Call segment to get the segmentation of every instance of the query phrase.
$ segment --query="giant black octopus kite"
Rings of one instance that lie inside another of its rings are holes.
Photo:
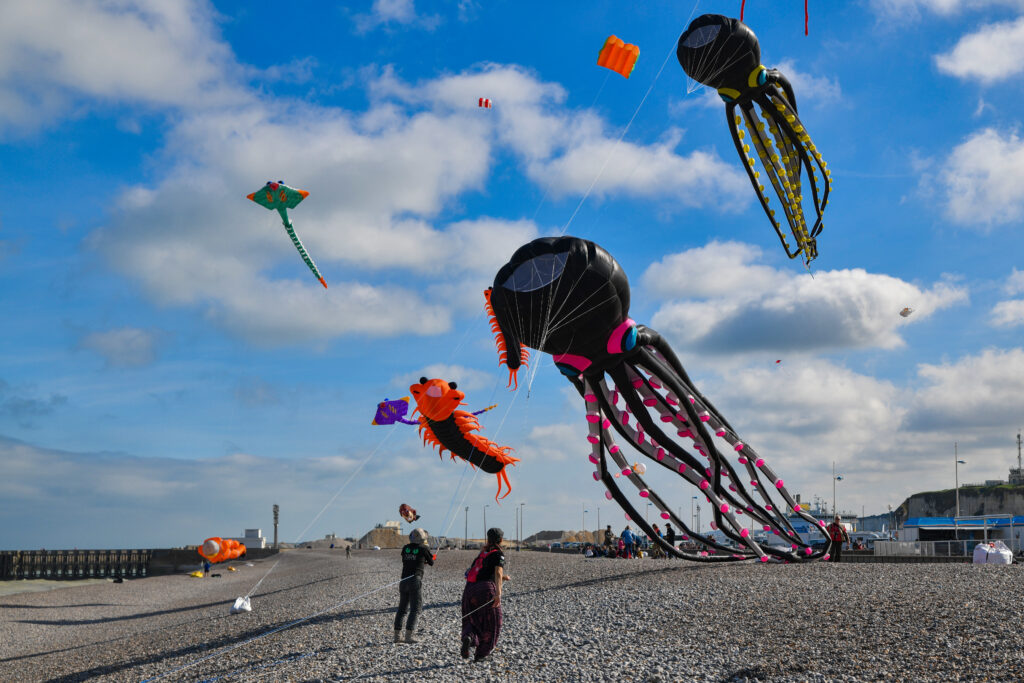
[[[759,42],[753,31],[740,20],[707,13],[695,19],[678,40],[677,57],[685,73],[699,83],[715,88],[726,104],[727,120],[733,140],[760,201],[790,258],[802,255],[807,265],[817,256],[816,238],[823,228],[822,213],[828,202],[831,173],[798,117],[795,95],[790,83],[780,71],[762,66]],[[769,202],[749,145],[745,141],[748,133],[754,150],[764,166],[764,171],[780,202],[797,247],[791,247]],[[808,228],[803,209],[804,202],[802,176],[804,171],[810,188],[815,216],[812,227]],[[742,122],[746,130],[737,128]],[[753,105],[760,110],[760,118]]]
[[[499,271],[486,297],[501,361],[510,369],[509,384],[528,359],[528,347],[552,354],[556,365],[584,397],[589,425],[590,460],[597,466],[593,476],[607,487],[606,497],[614,499],[646,534],[671,554],[695,561],[724,561],[775,558],[782,561],[817,559],[824,554],[803,543],[787,517],[795,513],[812,524],[823,525],[797,506],[777,475],[749,445],[745,444],[712,404],[696,389],[673,351],[657,332],[629,319],[630,290],[626,274],[609,253],[595,243],[572,237],[546,237],[523,245]],[[674,472],[701,490],[715,510],[713,527],[721,530],[736,546],[726,545],[693,531],[643,480],[644,466],[632,468],[614,438],[615,433],[659,466]],[[656,505],[663,519],[670,520],[688,536],[714,550],[688,554],[666,543],[657,535],[614,481],[620,474],[637,487],[639,497]],[[767,532],[778,535],[778,546],[759,545],[740,518],[745,514]],[[773,499],[773,494],[782,498],[782,509]],[[687,440],[691,453],[677,437]],[[749,479],[750,491],[740,478]],[[716,437],[727,445],[722,451]],[[736,468],[727,456],[735,457]]]

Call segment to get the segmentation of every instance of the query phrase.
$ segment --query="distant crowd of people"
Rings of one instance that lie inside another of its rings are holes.
[[[626,525],[622,532],[616,537],[610,524],[603,532],[603,543],[587,543],[582,546],[581,553],[588,557],[598,557],[632,559],[643,557],[660,558],[668,558],[673,557],[664,550],[662,546],[651,537],[632,530],[630,525]],[[677,534],[670,523],[666,523],[663,531],[657,524],[651,525],[655,535],[671,546],[676,547],[677,539]]]

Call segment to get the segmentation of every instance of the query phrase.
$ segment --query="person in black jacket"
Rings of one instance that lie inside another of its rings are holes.
[[[675,548],[676,536],[676,532],[672,527],[670,522],[667,522],[665,526],[664,538],[667,543]],[[668,552],[667,557],[670,559],[674,559],[675,556]]]
[[[434,559],[427,544],[428,534],[423,528],[417,528],[410,533],[410,543],[406,544],[401,551],[402,567],[401,580],[399,584],[400,600],[394,623],[395,634],[394,643],[402,643],[402,628],[407,610],[409,614],[406,626],[404,642],[410,644],[420,642],[415,636],[415,627],[422,605],[421,585],[425,564],[433,565]]]

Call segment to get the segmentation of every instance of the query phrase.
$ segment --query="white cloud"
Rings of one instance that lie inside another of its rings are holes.
[[[904,345],[898,330],[902,325],[924,319],[936,311],[967,299],[966,290],[941,282],[926,290],[893,277],[854,269],[815,272],[814,276],[774,269],[754,262],[761,258],[761,251],[752,245],[713,242],[707,246],[672,255],[653,265],[643,274],[643,283],[661,297],[677,297],[662,306],[652,318],[653,326],[687,347],[714,353],[763,350],[810,351],[843,348],[894,348]],[[914,319],[901,318],[897,313],[906,305],[915,308]]]
[[[435,219],[466,194],[484,191],[497,149],[507,147],[554,193],[584,192],[595,176],[595,167],[616,145],[593,114],[571,114],[561,109],[562,88],[539,81],[521,68],[491,66],[411,85],[398,81],[390,70],[370,75],[371,107],[361,114],[312,105],[256,103],[193,113],[169,131],[164,156],[174,163],[157,184],[127,188],[110,223],[88,240],[119,270],[142,283],[150,294],[167,305],[198,307],[215,323],[260,345],[325,340],[348,333],[391,334],[434,334],[448,330],[453,308],[479,310],[479,292],[514,249],[541,232],[532,221],[480,216],[438,225]],[[738,205],[750,200],[746,179],[710,152],[674,153],[681,136],[676,131],[666,141],[651,145],[619,144],[615,161],[594,189],[597,194],[620,193],[638,196],[665,196],[685,205]],[[290,244],[275,215],[241,199],[266,179],[282,179],[311,193],[290,215],[296,229],[332,289],[320,291]],[[494,87],[503,94],[493,110],[478,110],[475,95]],[[381,282],[376,270],[397,269],[403,276]],[[473,292],[472,303],[451,289]]]
[[[1005,293],[1011,295],[1022,293],[1024,293],[1024,272],[1013,268],[1011,275],[1007,279],[1004,288]]]
[[[976,79],[987,85],[1013,77],[1024,71],[1024,16],[1012,21],[985,25],[976,31],[962,37],[950,52],[936,56],[936,63],[940,71],[964,79]]]
[[[130,327],[123,327],[106,331],[89,333],[83,336],[79,343],[79,347],[93,351],[104,358],[109,367],[139,367],[151,364],[155,359],[161,333]]]
[[[493,388],[498,380],[497,375],[455,364],[435,363],[392,378],[392,384],[406,390],[413,383],[417,383],[420,377],[439,378],[449,382],[455,381],[459,389],[468,393],[487,388]],[[475,404],[482,402],[486,398],[479,398],[475,403],[469,404],[462,409],[472,411],[481,409],[487,406]],[[475,397],[467,396],[467,402]]]
[[[66,3],[50,0],[5,4],[0,29],[0,127],[30,128],[46,122],[69,108],[76,98],[89,97],[103,102],[182,107],[237,103],[249,97],[232,76],[237,70],[231,49],[216,36],[208,3],[198,0],[170,3],[148,0],[109,2],[98,0]]]
[[[871,5],[875,12],[883,18],[900,22],[912,19],[920,19],[921,13],[926,11],[945,17],[955,16],[965,12],[970,12],[990,8],[1004,8],[1024,10],[1024,0],[870,0]]]
[[[414,0],[374,0],[370,12],[366,14],[358,14],[353,16],[357,31],[361,33],[366,33],[380,26],[395,24],[409,27],[414,26],[431,31],[441,24],[441,18],[437,15],[422,15],[417,12]]]
[[[1024,325],[1024,299],[1017,299],[999,302],[993,308],[991,312],[991,321],[994,326],[1001,327],[1011,327]]]
[[[917,393],[909,419],[910,427],[918,430],[939,429],[965,429],[967,434],[978,434],[996,426],[1017,425],[1024,410],[1024,349],[1016,348],[1007,350],[989,349],[977,355],[964,357],[955,362],[947,362],[939,365],[921,364],[918,368],[918,375],[928,384]]]
[[[792,84],[797,101],[798,107],[805,108],[809,105],[817,107],[834,104],[842,99],[842,92],[838,79],[806,73],[796,67],[796,62],[790,59],[784,59],[772,68],[778,68]]]
[[[966,226],[973,226],[983,229],[996,225],[1016,222],[1024,216],[1024,195],[1020,191],[1018,179],[1024,175],[1024,141],[1014,132],[1002,133],[992,128],[987,128],[973,134],[954,148],[943,164],[940,173],[940,181],[946,200],[946,211],[951,220]]]

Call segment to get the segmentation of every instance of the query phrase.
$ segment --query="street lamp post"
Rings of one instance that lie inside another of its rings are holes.
[[[489,504],[485,504],[483,510],[483,524],[484,530],[483,537],[486,543],[487,533],[486,510],[489,506]]]
[[[645,509],[645,524],[646,522],[649,526],[649,509],[652,504],[651,502],[647,502]]]
[[[526,536],[525,531],[524,510],[525,503],[521,502],[519,507],[520,525],[521,535],[525,541]]]
[[[958,473],[958,464],[966,464],[966,461],[958,459],[958,443],[954,441],[954,453],[955,485],[955,499],[956,503],[955,514],[956,518],[960,516],[959,492]]]
[[[464,540],[463,549],[466,549],[468,546],[468,518],[469,506],[465,506],[465,523]]]
[[[835,461],[833,461],[832,466],[833,492],[833,515],[837,515],[839,514],[837,506],[836,497],[836,482],[842,480],[842,475],[837,476],[835,473]]]
[[[696,529],[697,533],[700,533],[701,529],[700,513],[701,509],[699,502],[696,506]]]
[[[515,515],[516,531],[516,551],[519,552],[519,540],[520,536],[518,508],[514,508]]]

